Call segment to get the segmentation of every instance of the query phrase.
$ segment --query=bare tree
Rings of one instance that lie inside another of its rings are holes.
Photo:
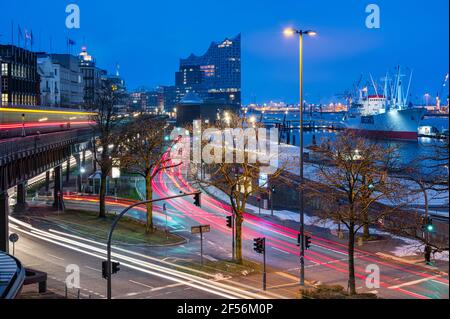
[[[354,256],[355,240],[358,232],[363,228],[365,237],[369,235],[368,231],[370,226],[378,224],[385,216],[393,212],[402,204],[398,201],[403,197],[403,188],[398,179],[390,178],[389,171],[396,153],[395,149],[391,147],[384,147],[380,144],[361,138],[350,132],[342,132],[336,136],[336,140],[324,142],[312,150],[322,159],[316,165],[316,182],[306,182],[304,187],[309,195],[318,199],[321,203],[320,218],[337,221],[345,226],[348,231],[348,286],[350,294],[356,294]],[[392,206],[382,206],[377,205],[380,200],[388,200]],[[378,209],[373,209],[376,205]]]
[[[214,161],[206,161],[202,164],[209,173],[209,178],[204,178],[203,174],[195,174],[195,180],[201,187],[206,188],[211,187],[216,188],[223,192],[229,199],[235,223],[235,260],[238,264],[243,262],[242,251],[242,225],[244,221],[244,215],[249,197],[254,194],[260,194],[266,191],[266,183],[260,184],[260,174],[262,170],[268,164],[254,159],[255,154],[249,146],[252,141],[252,137],[244,139],[242,143],[237,141],[236,137],[240,137],[245,135],[245,131],[250,127],[257,128],[262,126],[257,123],[250,123],[231,112],[226,112],[223,118],[214,123],[202,124],[202,129],[220,132],[212,138],[203,141],[203,157],[205,157],[205,151],[214,158]],[[268,141],[266,136],[260,136],[255,133],[253,142]],[[276,168],[270,179],[274,179],[282,172],[283,168]],[[222,136],[222,132],[229,132],[229,138]],[[227,158],[226,152],[231,157]]]
[[[165,121],[149,115],[142,114],[138,117],[133,119],[122,131],[122,140],[120,150],[120,165],[130,172],[142,176],[145,180],[146,192],[146,200],[151,200],[153,197],[153,189],[152,184],[153,180],[160,170],[177,166],[169,164],[171,160],[169,157],[164,157],[164,154],[169,151],[176,141],[170,143],[169,147],[165,142],[164,129],[167,125]],[[154,228],[153,217],[153,206],[151,202],[147,204],[146,232],[153,232]]]
[[[100,95],[96,99],[95,103],[86,107],[96,112],[96,115],[92,116],[92,121],[96,123],[93,126],[97,140],[95,149],[99,151],[100,154],[94,153],[94,159],[100,168],[101,176],[99,199],[99,217],[104,218],[106,217],[106,209],[107,177],[110,173],[117,155],[118,146],[120,141],[119,126],[123,119],[118,114],[115,105],[118,97],[110,86],[106,86]]]

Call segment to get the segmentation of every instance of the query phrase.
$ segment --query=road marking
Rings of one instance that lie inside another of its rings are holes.
[[[388,287],[388,289],[395,289],[407,286],[416,285],[416,284],[424,282],[435,279],[435,278],[439,278],[441,276],[432,276],[430,277],[421,279],[404,283],[402,284],[397,285]]]
[[[46,254],[49,256],[56,259],[64,261],[66,259],[50,254]]]
[[[101,270],[88,266],[86,266],[84,267],[97,272],[103,272]]]
[[[211,256],[207,255],[203,255],[204,258],[209,260],[213,262],[219,261],[218,260]]]
[[[279,251],[286,254],[290,254],[290,253],[281,249],[271,246],[272,249]]]
[[[138,282],[137,281],[129,280],[129,282],[145,287],[150,289],[154,289],[154,287]]]
[[[177,287],[185,285],[184,283],[175,283],[177,284],[173,284],[165,286],[154,288],[153,287],[152,292],[155,291],[163,290],[164,289]]]
[[[288,279],[290,279],[296,281],[299,279],[295,276],[282,272],[275,272],[275,274],[280,275],[278,276],[284,277]]]
[[[432,280],[433,282],[442,284],[443,285],[449,286],[449,284],[447,283],[435,280]]]

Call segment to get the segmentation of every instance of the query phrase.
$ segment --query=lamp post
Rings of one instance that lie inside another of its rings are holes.
[[[145,204],[158,202],[177,198],[189,196],[194,196],[194,205],[201,207],[201,192],[197,191],[196,192],[177,195],[168,197],[151,200],[147,200],[135,203],[129,206],[116,216],[112,224],[108,235],[107,244],[107,253],[106,270],[107,290],[107,298],[108,300],[112,299],[112,267],[111,258],[112,252],[111,254],[112,239],[113,233],[119,221],[128,211],[137,206]]]
[[[284,31],[284,35],[288,37],[292,36],[296,33],[299,37],[299,80],[300,102],[300,129],[299,133],[300,159],[300,194],[300,232],[301,236],[300,251],[300,285],[304,287],[305,279],[305,268],[304,261],[305,251],[304,228],[304,205],[303,190],[304,168],[304,156],[303,121],[303,52],[303,35],[311,36],[315,36],[317,32],[310,30],[298,30],[291,28],[286,28]]]

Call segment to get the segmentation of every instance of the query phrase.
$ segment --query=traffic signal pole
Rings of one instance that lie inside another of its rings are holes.
[[[263,290],[266,291],[267,285],[266,265],[266,255],[265,242],[265,238],[263,238],[263,248],[264,246],[263,255]]]
[[[106,266],[107,274],[106,272],[107,278],[107,299],[112,299],[112,279],[111,254],[112,236],[115,229],[120,219],[130,210],[135,207],[140,205],[162,201],[178,198],[182,197],[193,196],[196,204],[200,205],[200,200],[201,192],[194,192],[192,193],[182,194],[163,198],[152,200],[148,200],[135,203],[131,205],[124,209],[121,213],[117,215],[113,222],[110,230],[108,235],[107,246],[107,262]]]

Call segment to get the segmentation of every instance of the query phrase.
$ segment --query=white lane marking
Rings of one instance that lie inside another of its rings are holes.
[[[145,287],[150,289],[154,289],[154,287],[138,282],[137,281],[129,280],[129,282]]]
[[[177,282],[181,285],[185,285],[229,299],[242,298],[240,299],[260,298],[267,299],[266,296],[257,294],[234,287],[215,282],[213,286],[209,280],[169,269],[146,262],[115,253],[112,255],[118,255],[122,259],[132,263],[141,265],[147,268],[156,268],[160,273],[133,265],[125,262],[122,263],[123,266],[149,274],[173,281]],[[87,251],[86,248],[97,252],[101,251],[100,249],[64,238],[60,236],[53,235],[42,230],[38,230],[34,227],[30,227],[30,231],[21,231],[31,236],[72,250],[92,256],[99,259],[104,259],[104,251],[102,251],[102,255]],[[19,221],[14,219],[14,223],[22,223]],[[67,243],[73,243],[76,246],[72,246]],[[191,280],[186,281],[187,277]],[[55,240],[64,241],[64,243]],[[166,274],[170,271],[170,275]]]
[[[89,266],[85,266],[85,268],[98,272],[103,272],[100,270]]]
[[[161,290],[171,288],[182,286],[185,284],[179,283],[175,283],[177,284],[173,284],[159,287],[155,288],[152,289],[152,292]]]
[[[56,259],[64,261],[66,259],[50,254],[46,254],[49,256]]]
[[[279,251],[286,254],[290,254],[290,253],[281,249],[271,246],[272,249]]]
[[[437,275],[439,276],[433,276],[426,278],[421,279],[412,281],[397,285],[388,287],[388,289],[395,289],[407,286],[415,285],[420,283],[435,279],[435,278],[439,278],[441,276]]]
[[[447,283],[435,280],[432,280],[433,282],[448,286],[450,285]]]

